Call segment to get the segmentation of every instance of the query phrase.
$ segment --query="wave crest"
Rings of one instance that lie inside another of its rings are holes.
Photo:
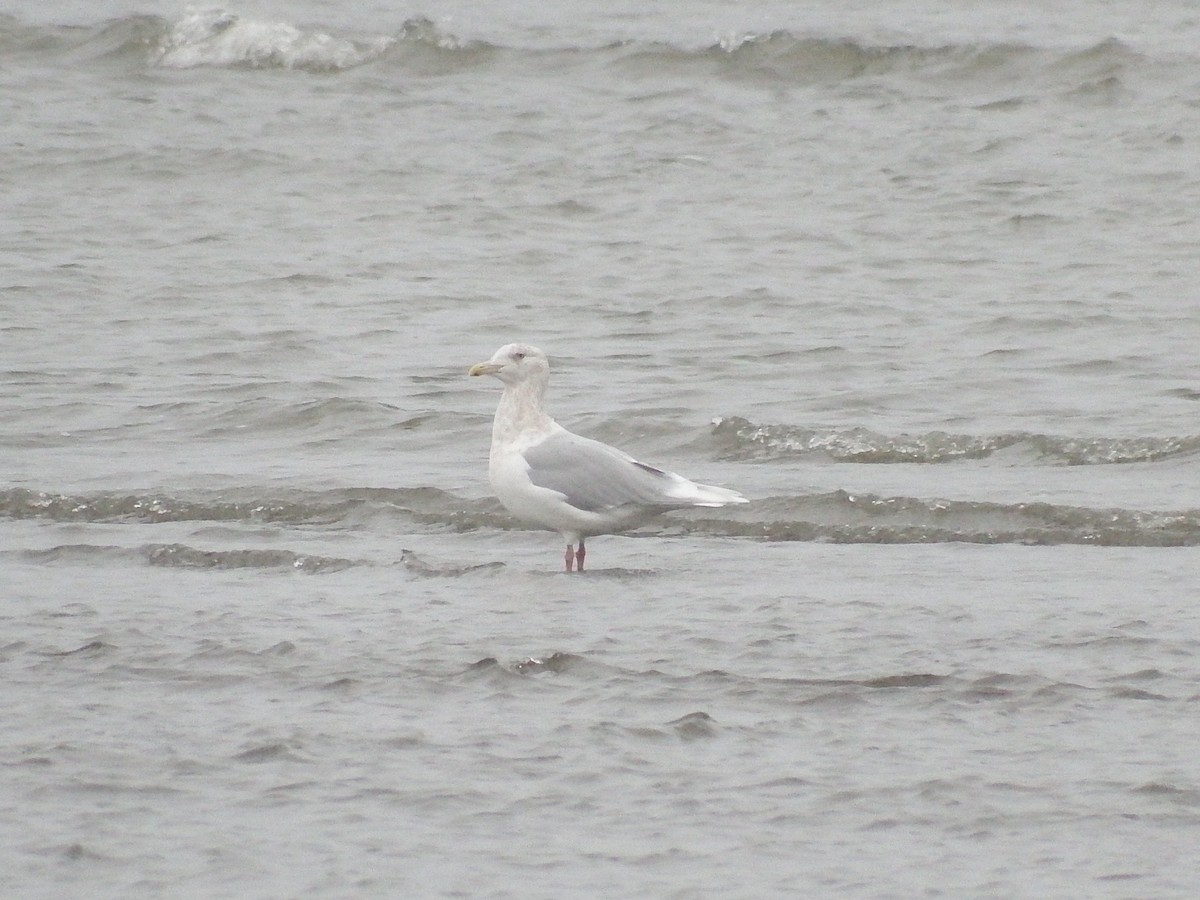
[[[227,523],[318,524],[335,524],[376,510],[418,520],[454,518],[472,510],[471,505],[435,488],[370,488],[291,493],[283,497],[263,497],[243,491],[186,498],[164,494],[108,493],[73,495],[14,488],[0,491],[0,517],[19,520],[42,519],[58,522],[108,523],[219,522]]]
[[[936,431],[919,434],[886,435],[864,428],[842,429],[815,429],[775,424],[757,424],[740,417],[729,417],[717,421],[714,435],[729,458],[767,460],[819,455],[841,462],[864,463],[945,463],[959,460],[987,458],[1006,450],[1021,454],[1024,462],[1030,457],[1044,464],[1067,465],[1094,465],[1154,462],[1200,452],[1200,435],[1168,437],[1073,437],[1023,432],[988,435],[965,435]]]
[[[634,77],[674,72],[702,79],[718,77],[769,85],[823,84],[903,74],[930,81],[975,82],[992,90],[1007,83],[1041,85],[1068,92],[1111,83],[1151,62],[1178,66],[1178,58],[1151,60],[1114,37],[1077,49],[1048,48],[1016,43],[963,42],[934,45],[873,43],[855,36],[813,36],[786,30],[730,34],[698,47],[670,40],[612,40],[592,46],[571,45],[524,47],[461,39],[424,16],[406,20],[395,33],[349,36],[317,27],[299,27],[288,22],[249,18],[218,8],[190,12],[175,20],[135,14],[90,27],[26,26],[13,17],[0,15],[0,52],[77,56],[83,58],[126,57],[168,68],[273,68],[335,73],[385,59],[423,74],[437,74],[486,63],[502,53],[516,64],[550,69],[558,74],[566,67],[609,66]]]
[[[172,568],[227,569],[259,568],[272,569],[286,569],[307,574],[322,574],[340,571],[363,563],[354,560],[299,553],[282,549],[202,549],[179,543],[166,544],[148,544],[131,548],[109,545],[74,544],[57,546],[42,550],[27,551],[23,554],[26,559],[46,564],[67,563],[92,563],[99,559],[143,562],[152,566]]]
[[[997,544],[1131,546],[1200,546],[1200,510],[1168,511],[1078,507],[1044,502],[1008,503],[857,494],[840,491],[762,498],[744,506],[716,511],[683,511],[651,526],[654,530],[775,541],[855,543],[932,543],[955,542]],[[72,496],[19,489],[0,490],[0,518],[74,523],[149,524],[180,522],[381,528],[389,532],[412,527],[449,532],[526,528],[506,515],[493,499],[466,499],[432,487],[388,489],[363,488],[291,493],[282,497],[261,497],[249,491],[187,499],[165,495],[103,494]],[[286,566],[296,564],[292,556],[217,556],[171,545],[154,545],[153,564],[228,567],[245,564]],[[423,574],[432,574],[432,566],[410,554],[404,565]],[[302,566],[318,565],[323,571],[342,563],[309,558]]]
[[[301,29],[287,23],[245,19],[222,10],[211,10],[203,12],[194,12],[175,22],[161,40],[156,57],[156,63],[162,67],[184,69],[202,66],[217,67],[281,68],[315,71],[338,71],[359,66],[379,57],[395,42],[394,38],[382,36],[366,40],[354,40],[333,36],[321,31]]]
[[[711,535],[756,538],[768,541],[850,543],[950,543],[1167,547],[1200,545],[1200,510],[1170,512],[1069,506],[1042,502],[1018,503],[937,500],[857,494],[841,490],[808,496],[768,498],[720,519],[711,515],[682,519],[683,531]]]

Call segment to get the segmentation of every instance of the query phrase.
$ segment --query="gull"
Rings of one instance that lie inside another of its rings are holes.
[[[470,366],[469,376],[493,375],[505,385],[494,419],[489,461],[489,481],[498,499],[514,517],[541,528],[559,532],[567,543],[564,558],[566,572],[584,571],[585,537],[624,530],[667,510],[692,507],[712,507],[749,502],[740,494],[729,489],[696,483],[672,472],[650,466],[609,445],[574,434],[558,424],[542,408],[549,377],[549,363],[543,351],[522,342],[503,345],[489,360]]]

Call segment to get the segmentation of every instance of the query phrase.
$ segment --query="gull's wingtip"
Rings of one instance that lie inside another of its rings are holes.
[[[749,499],[737,492],[730,489],[709,485],[693,483],[695,488],[693,499],[695,506],[717,507],[726,505],[748,503]]]

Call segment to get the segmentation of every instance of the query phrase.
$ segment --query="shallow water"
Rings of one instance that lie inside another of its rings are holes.
[[[0,555],[5,785],[0,858],[14,896],[667,896],[1190,896],[1198,877],[1197,614],[1200,456],[1195,349],[1200,344],[1195,17],[1184,4],[1141,5],[816,7],[687,3],[660,10],[582,2],[553,7],[261,4],[193,13],[169,3],[66,5],[1,15],[0,260]],[[537,342],[553,359],[551,409],[566,426],[754,500],[747,507],[679,513],[629,535],[592,539],[586,577],[563,576],[558,538],[514,524],[488,493],[485,461],[497,389],[464,371],[514,338]]]

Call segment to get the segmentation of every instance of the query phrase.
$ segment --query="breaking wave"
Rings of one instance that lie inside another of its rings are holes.
[[[753,513],[726,517],[687,518],[682,527],[689,532],[777,541],[902,544],[913,543],[952,543],[1166,547],[1200,545],[1200,510],[1174,511],[1148,511],[1114,508],[1091,508],[1041,502],[1019,503],[938,500],[858,494],[839,490],[802,497],[771,498],[753,503]]]
[[[206,522],[293,525],[320,525],[353,524],[376,514],[422,523],[461,527],[465,520],[472,528],[487,524],[499,508],[493,501],[467,501],[435,488],[371,488],[289,493],[285,496],[259,496],[251,491],[187,496],[117,492],[73,495],[16,488],[0,491],[0,519],[44,519],[57,522],[128,524],[148,524],[178,522]]]
[[[148,544],[132,548],[104,545],[78,544],[62,545],[43,550],[27,551],[22,555],[27,559],[40,563],[87,562],[100,558],[140,561],[152,566],[171,568],[210,569],[286,569],[307,574],[321,574],[340,571],[362,563],[354,560],[299,553],[283,549],[202,549],[179,543],[166,544]]]
[[[1164,437],[1072,437],[1023,432],[988,435],[965,435],[936,431],[919,434],[886,435],[864,428],[840,429],[815,429],[785,425],[757,424],[740,417],[728,417],[717,421],[714,435],[724,455],[736,459],[771,460],[821,456],[840,462],[863,463],[947,463],[959,460],[982,459],[1008,452],[1025,464],[1032,462],[1049,465],[1100,465],[1155,462],[1200,452],[1200,435]]]
[[[900,75],[958,83],[978,78],[992,84],[1044,79],[1071,89],[1112,79],[1148,63],[1142,55],[1115,38],[1074,50],[1047,49],[1012,43],[927,46],[875,44],[856,39],[807,36],[783,30],[716,37],[708,45],[690,46],[664,41],[613,40],[596,46],[518,47],[461,38],[425,17],[408,19],[398,29],[371,35],[351,35],[324,28],[240,16],[222,9],[189,12],[176,20],[144,15],[131,16],[90,27],[27,27],[12,17],[0,17],[0,51],[93,58],[130,57],[163,68],[186,69],[199,67],[296,70],[331,74],[375,63],[391,63],[428,75],[490,63],[499,53],[513,66],[549,66],[557,73],[573,64],[586,69],[598,63],[633,77],[674,72],[702,79],[712,76],[784,85],[815,84]]]
[[[1200,509],[1173,511],[1081,507],[1041,502],[1012,503],[877,496],[840,491],[756,499],[748,505],[714,511],[688,511],[663,519],[652,528],[661,531],[773,541],[856,543],[964,543],[1167,547],[1200,545]],[[68,495],[19,489],[0,490],[0,519],[50,521],[68,523],[147,524],[182,522],[345,528],[371,527],[399,533],[415,530],[458,532],[521,528],[492,499],[466,499],[436,488],[344,489],[263,497],[250,492],[180,498],[163,494],[112,493]],[[349,561],[317,559],[288,551],[254,550],[251,557],[217,555],[176,544],[153,544],[147,552],[150,564],[201,567],[252,565],[314,567],[327,571]],[[404,563],[416,572],[429,568],[413,556]]]
[[[394,38],[382,37],[360,40],[336,37],[321,31],[301,29],[286,23],[245,19],[220,10],[191,14],[173,24],[161,39],[156,50],[156,62],[163,67],[185,69],[199,66],[303,69],[313,71],[336,71],[355,67],[377,58],[395,42]]]

